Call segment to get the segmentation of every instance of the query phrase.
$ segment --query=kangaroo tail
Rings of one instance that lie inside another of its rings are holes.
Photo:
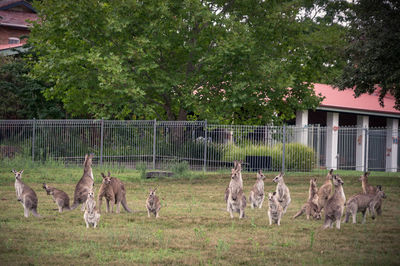
[[[127,205],[126,198],[124,197],[121,202],[121,203],[123,207],[128,213],[132,213],[132,211]]]
[[[78,207],[79,203],[78,201],[75,201],[71,207],[69,207],[69,210],[73,210]]]
[[[39,217],[37,218],[41,217],[37,212],[36,208],[34,208],[32,209],[32,213],[35,217]]]
[[[293,220],[294,219],[298,217],[304,213],[305,212],[305,208],[303,208],[293,216]]]

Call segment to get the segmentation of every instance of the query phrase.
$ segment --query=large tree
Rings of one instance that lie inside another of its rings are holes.
[[[248,0],[244,1],[154,0],[144,1],[124,0],[118,1],[104,0],[66,1],[50,0],[34,3],[42,20],[34,26],[29,40],[40,57],[34,68],[34,76],[55,85],[45,93],[48,98],[58,98],[62,100],[67,111],[73,115],[91,114],[95,117],[123,119],[150,119],[154,118],[173,120],[202,119],[207,118],[214,121],[234,123],[264,123],[275,120],[292,118],[295,110],[315,108],[321,100],[309,88],[310,82],[317,81],[337,66],[334,56],[341,40],[342,31],[337,25],[318,23],[301,14],[307,1],[264,1]]]
[[[351,30],[348,36],[348,43],[346,51],[347,64],[340,79],[336,84],[342,89],[354,89],[356,96],[366,93],[372,93],[378,88],[380,105],[384,106],[384,97],[388,94],[394,96],[396,100],[395,104],[395,108],[400,110],[400,17],[400,1],[396,0],[360,0],[355,2],[352,8],[352,16],[349,17]]]

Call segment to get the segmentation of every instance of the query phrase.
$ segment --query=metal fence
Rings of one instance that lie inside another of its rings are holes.
[[[384,128],[376,129],[363,129],[351,127],[331,128],[316,126],[300,128],[292,126],[268,126],[222,125],[209,124],[205,121],[188,122],[184,121],[155,121],[71,120],[0,120],[0,158],[22,156],[34,161],[61,160],[69,164],[82,163],[85,153],[95,153],[93,163],[119,165],[134,168],[139,164],[146,164],[146,168],[159,169],[168,169],[171,165],[186,161],[193,170],[217,170],[231,167],[233,160],[242,160],[246,170],[253,171],[260,169],[267,171],[313,171],[329,168],[357,170],[399,171],[399,149],[389,151],[387,146],[398,142],[398,129],[392,130]],[[328,133],[337,130],[337,154],[330,154]],[[326,159],[333,156],[337,159],[332,162]],[[389,163],[388,159],[397,161]]]

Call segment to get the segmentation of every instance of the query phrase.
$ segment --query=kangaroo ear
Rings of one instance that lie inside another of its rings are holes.
[[[382,191],[382,186],[381,185],[377,185],[378,190]]]
[[[274,197],[276,195],[276,191],[275,190],[272,194]]]
[[[329,174],[331,174],[332,176],[334,169],[330,169]]]
[[[43,183],[43,188],[46,188],[46,183]]]
[[[110,171],[108,171],[108,177],[111,177]]]
[[[25,171],[23,170],[21,170],[20,173],[21,174]]]
[[[102,175],[103,179],[107,177],[103,174],[105,173],[101,173],[101,177]]]
[[[154,192],[158,189],[156,188],[152,191]]]
[[[284,177],[285,173],[283,172],[281,172],[280,175],[282,177]]]
[[[12,169],[12,172],[15,174],[17,171],[14,169]]]

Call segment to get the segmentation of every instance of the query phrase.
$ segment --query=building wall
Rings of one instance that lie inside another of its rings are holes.
[[[0,26],[0,44],[7,44],[9,43],[8,40],[9,37],[14,37],[19,38],[22,36],[28,36],[30,33],[30,31],[28,30],[14,28],[8,27]],[[27,39],[20,40],[22,44],[25,44]]]

